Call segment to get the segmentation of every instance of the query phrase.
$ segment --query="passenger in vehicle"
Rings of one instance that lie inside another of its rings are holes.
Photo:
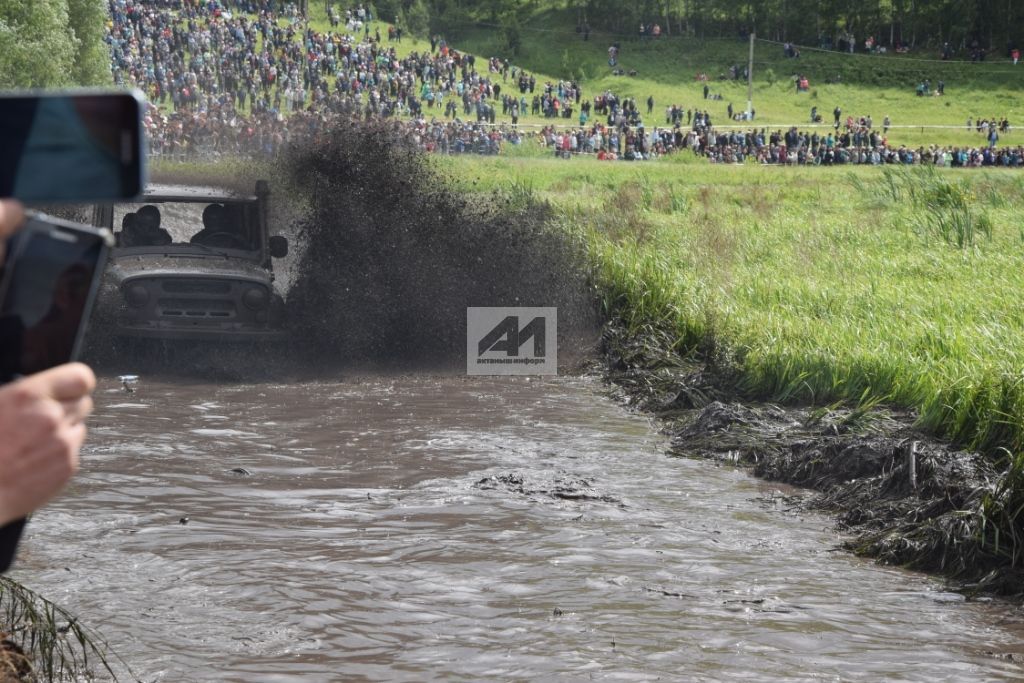
[[[136,215],[133,211],[125,214],[122,219],[121,231],[115,235],[117,239],[117,246],[122,247],[131,247],[140,246],[140,238],[136,230]]]

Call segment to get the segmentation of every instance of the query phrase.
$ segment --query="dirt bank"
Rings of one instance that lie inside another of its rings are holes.
[[[988,457],[958,449],[914,428],[914,413],[886,407],[785,406],[753,401],[732,390],[733,378],[704,361],[683,359],[670,350],[670,338],[653,330],[639,339],[610,324],[602,340],[607,376],[623,400],[658,417],[671,440],[671,453],[681,457],[697,457],[750,468],[757,476],[813,489],[815,493],[797,503],[836,514],[839,528],[848,533],[847,549],[883,562],[946,575],[957,589],[969,593],[1024,594],[1016,538],[1000,538],[986,512],[1004,492],[1006,477]]]

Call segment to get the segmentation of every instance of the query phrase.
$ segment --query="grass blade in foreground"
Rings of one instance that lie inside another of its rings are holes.
[[[0,680],[24,680],[53,682],[92,679],[98,669],[117,681],[117,676],[112,667],[112,658],[134,678],[127,664],[111,652],[108,644],[99,634],[82,625],[74,615],[8,577],[0,577],[0,622],[6,632],[0,653]]]

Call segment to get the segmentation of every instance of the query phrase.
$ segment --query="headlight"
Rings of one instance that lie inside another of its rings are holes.
[[[140,308],[144,306],[149,302],[150,296],[149,290],[143,284],[134,284],[127,286],[124,290],[124,297],[129,306]]]
[[[251,287],[243,294],[242,299],[245,306],[255,311],[263,310],[268,306],[269,300],[269,296],[267,290],[262,287]]]

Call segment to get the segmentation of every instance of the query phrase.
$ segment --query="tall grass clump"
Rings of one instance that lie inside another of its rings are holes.
[[[996,228],[1017,218],[978,189],[978,183],[995,183],[987,192],[1014,192],[1005,180],[957,176],[950,172],[888,167],[870,176],[860,170],[840,185],[854,188],[851,194],[835,188],[836,177],[784,171],[765,178],[756,172],[722,185],[717,168],[692,184],[670,186],[681,209],[663,214],[646,210],[647,201],[635,202],[645,221],[640,232],[623,222],[616,231],[590,213],[590,243],[608,318],[619,320],[631,334],[671,340],[672,350],[683,355],[698,353],[742,395],[788,403],[851,406],[853,419],[866,420],[877,406],[887,404],[913,409],[921,428],[988,455],[1002,472],[978,508],[968,511],[978,549],[1024,570],[1024,454],[1024,407],[1024,311],[1016,304],[1024,284],[1024,257],[1015,232]],[[657,194],[661,185],[654,173],[643,185]],[[588,212],[576,209],[575,221],[588,222]]]
[[[990,241],[992,237],[993,223],[987,211],[980,204],[977,193],[966,179],[951,180],[948,174],[942,174],[930,165],[911,169],[904,167],[884,167],[879,185],[881,193],[893,202],[910,204],[914,213],[913,223],[919,235],[925,240],[936,239],[960,249],[974,247],[981,238]],[[987,196],[989,204],[1006,206],[992,199],[993,195],[1000,196],[989,187]],[[858,182],[853,185],[861,190],[864,186]]]
[[[0,622],[5,630],[0,656],[0,676],[5,674],[27,680],[52,682],[65,681],[92,680],[98,672],[119,680],[112,667],[111,657],[127,670],[125,663],[111,653],[108,645],[99,634],[81,624],[77,618],[66,610],[37,594],[9,577],[0,577]]]

